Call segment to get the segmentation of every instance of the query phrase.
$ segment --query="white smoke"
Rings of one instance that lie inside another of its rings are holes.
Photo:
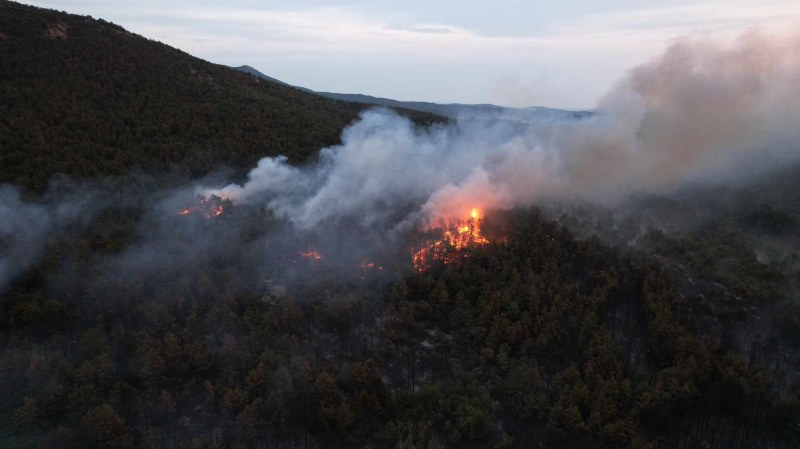
[[[388,110],[370,110],[344,132],[341,145],[323,149],[318,162],[307,168],[291,167],[283,157],[262,159],[244,184],[204,190],[243,203],[263,203],[304,230],[342,219],[355,220],[365,227],[382,227],[389,230],[411,224],[434,224],[440,220],[466,216],[471,208],[503,208],[527,205],[544,198],[614,200],[643,191],[661,191],[704,179],[731,180],[749,170],[763,170],[798,160],[800,144],[800,39],[770,38],[752,32],[729,44],[693,39],[676,43],[658,58],[629,72],[601,101],[598,113],[579,119],[544,117],[527,121],[471,117],[423,130]]]

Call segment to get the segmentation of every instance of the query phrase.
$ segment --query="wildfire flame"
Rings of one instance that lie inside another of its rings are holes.
[[[486,244],[490,242],[481,234],[481,215],[478,209],[472,208],[467,218],[448,223],[443,228],[440,238],[427,240],[418,250],[413,253],[412,260],[415,269],[422,272],[429,268],[432,262],[438,262],[446,264],[456,261],[460,256],[459,252],[467,247]]]
[[[210,219],[222,215],[228,203],[230,202],[215,195],[211,195],[207,197],[200,195],[196,195],[195,202],[192,206],[185,208],[179,211],[178,214],[184,216],[195,214],[200,214],[206,219]]]

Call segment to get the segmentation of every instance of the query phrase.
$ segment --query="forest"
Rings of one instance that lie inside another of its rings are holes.
[[[491,243],[458,250],[458,260],[417,273],[396,264],[392,276],[326,277],[313,261],[299,261],[306,280],[279,288],[255,282],[252,272],[277,273],[266,261],[254,268],[240,250],[259,239],[261,213],[236,207],[211,220],[201,216],[155,218],[179,229],[159,243],[171,257],[131,262],[125,247],[136,244],[124,231],[142,208],[135,203],[110,207],[86,228],[60,231],[39,265],[0,297],[0,322],[3,337],[2,366],[3,445],[10,447],[472,447],[793,447],[799,442],[800,385],[795,370],[796,321],[785,325],[792,331],[758,339],[742,352],[742,323],[721,299],[708,301],[722,310],[705,310],[684,293],[679,273],[669,263],[685,263],[724,251],[713,240],[704,245],[691,233],[669,247],[680,254],[655,254],[611,248],[596,237],[581,239],[538,209],[491,213],[482,224]],[[734,291],[741,308],[776,307],[787,280],[778,268],[750,260],[752,251],[727,247],[758,271],[719,277],[715,267],[691,268],[698,281]],[[669,237],[652,235],[654,252]]]
[[[265,155],[285,154],[295,164],[311,163],[318,149],[338,143],[342,130],[365,106],[320,97],[198,59],[107,22],[0,0],[0,202],[18,209],[1,209],[0,225],[13,213],[33,219],[0,229],[0,275],[9,259],[21,266],[0,284],[0,448],[85,448],[535,448],[740,449],[800,447],[800,310],[798,306],[800,194],[798,166],[730,187],[691,187],[665,195],[640,195],[621,207],[553,202],[507,210],[490,210],[475,220],[486,240],[444,249],[447,256],[420,269],[412,264],[412,248],[426,236],[413,234],[381,259],[366,261],[328,257],[328,250],[368,240],[347,223],[316,235],[291,230],[267,208],[211,197],[196,200],[187,186],[225,166],[236,179]],[[402,111],[421,130],[445,120],[430,114]],[[22,229],[37,237],[26,242]]]
[[[59,173],[79,178],[120,175],[136,170],[166,172],[181,176],[200,177],[225,166],[233,170],[249,167],[266,154],[284,154],[294,162],[304,162],[322,147],[338,143],[341,129],[356,118],[365,105],[328,99],[284,85],[269,82],[224,66],[209,63],[163,44],[141,37],[107,21],[38,8],[1,0],[0,9],[0,181],[42,192],[52,175]],[[421,124],[445,120],[439,116],[412,111],[401,111]]]

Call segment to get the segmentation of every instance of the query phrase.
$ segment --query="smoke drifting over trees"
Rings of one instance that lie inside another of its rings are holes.
[[[0,292],[4,291],[8,284],[36,263],[52,239],[52,234],[61,229],[74,226],[85,226],[91,219],[94,213],[105,201],[97,196],[97,191],[85,189],[63,181],[53,183],[50,191],[38,201],[26,201],[18,189],[7,185],[0,185]]]
[[[422,130],[387,110],[368,111],[343,133],[343,144],[322,150],[318,163],[306,168],[289,167],[285,158],[264,158],[250,174],[247,183],[209,190],[239,202],[262,202],[303,229],[333,220],[356,218],[365,226],[380,226],[393,231],[418,220],[429,223],[462,215],[469,207],[500,208],[529,205],[544,198],[603,200],[619,200],[632,193],[666,191],[687,182],[709,180],[725,182],[799,158],[800,118],[796,106],[800,100],[800,38],[770,38],[752,32],[727,45],[702,39],[680,40],[655,60],[631,70],[600,102],[598,112],[582,119],[556,120],[545,116],[524,123],[501,116],[465,116],[453,123]]]
[[[369,110],[343,132],[342,144],[322,149],[316,162],[293,167],[284,156],[263,158],[244,184],[198,188],[202,194],[215,194],[241,205],[264,206],[278,218],[288,220],[297,231],[329,233],[355,226],[372,233],[371,241],[403,239],[409,231],[464,216],[473,206],[483,210],[528,206],[547,199],[619,202],[633,193],[670,191],[688,182],[728,182],[798,160],[800,136],[800,38],[777,38],[751,33],[725,44],[702,39],[682,40],[652,61],[631,70],[601,101],[597,112],[580,118],[555,118],[547,115],[522,122],[518,116],[464,116],[453,122],[422,127],[386,109]],[[47,242],[47,232],[66,225],[68,213],[77,210],[63,199],[43,205],[23,202],[14,189],[6,187],[0,192],[1,240],[7,249],[0,263],[0,289],[36,261]],[[158,240],[158,233],[151,232],[145,239]],[[172,206],[181,207],[173,198],[168,200]]]

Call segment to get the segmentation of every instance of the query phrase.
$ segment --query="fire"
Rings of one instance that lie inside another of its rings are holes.
[[[468,218],[462,219],[446,224],[442,230],[440,238],[426,241],[412,256],[413,265],[418,271],[423,272],[430,266],[431,262],[440,262],[446,264],[456,261],[459,256],[459,251],[472,246],[489,244],[489,241],[481,234],[481,215],[478,209],[472,207]]]
[[[320,252],[313,250],[309,250],[307,251],[303,251],[299,253],[301,257],[312,260],[317,261],[323,260],[322,259],[322,255]]]
[[[194,214],[200,214],[206,219],[210,219],[222,215],[229,204],[230,206],[230,201],[219,197],[215,195],[211,195],[207,197],[198,194],[195,199],[195,203],[190,207],[185,208],[179,211],[178,214],[184,216]]]

